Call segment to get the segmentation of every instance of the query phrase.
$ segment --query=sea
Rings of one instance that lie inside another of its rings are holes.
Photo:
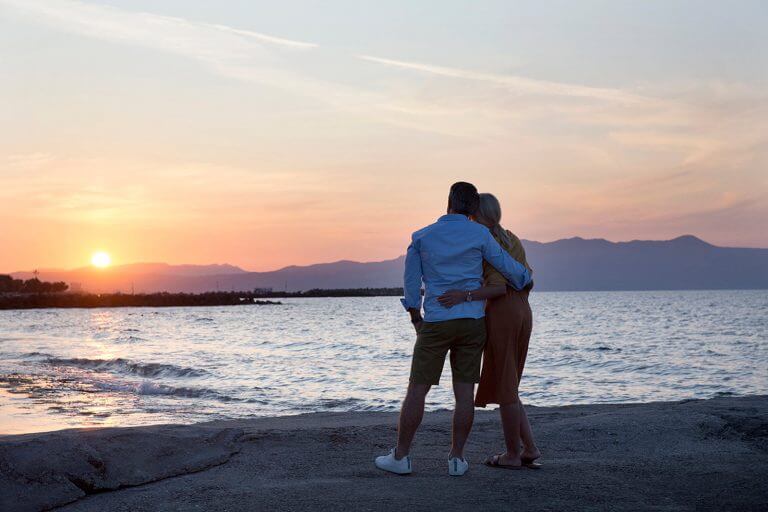
[[[144,425],[335,411],[396,411],[405,393],[415,335],[397,297],[282,299],[283,304],[204,307],[0,310],[0,434],[13,434],[75,427]],[[665,401],[768,393],[768,290],[748,291],[568,292],[533,292],[534,329],[520,392],[524,403],[537,406]],[[446,362],[441,384],[431,390],[426,404],[429,411],[452,407],[450,367]]]

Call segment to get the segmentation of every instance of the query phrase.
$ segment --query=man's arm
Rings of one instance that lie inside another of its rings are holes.
[[[483,257],[487,262],[501,273],[510,285],[518,291],[523,289],[531,280],[531,273],[526,267],[513,258],[498,244],[488,230],[481,246]]]
[[[503,284],[493,284],[469,291],[461,290],[449,290],[445,292],[437,299],[440,304],[446,308],[450,308],[456,305],[466,302],[486,300],[502,296],[506,294],[506,280]]]
[[[422,320],[421,313],[422,298],[421,297],[421,289],[423,273],[422,270],[421,259],[417,245],[418,241],[413,239],[406,252],[404,279],[404,297],[401,301],[405,309],[410,313],[412,322],[417,330]]]

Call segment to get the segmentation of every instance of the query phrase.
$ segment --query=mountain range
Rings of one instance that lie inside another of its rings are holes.
[[[534,269],[534,279],[537,291],[732,289],[768,289],[768,249],[735,248],[714,246],[694,236],[687,235],[665,241],[612,242],[602,239],[570,238],[547,243],[523,240],[529,262]],[[39,270],[39,279],[47,281],[65,281],[75,290],[80,289],[91,292],[167,292],[242,291],[258,288],[293,291],[321,288],[325,289],[398,287],[402,285],[404,255],[394,259],[376,262],[341,261],[303,266],[290,266],[269,272],[250,272],[231,265],[170,265],[162,263],[140,263],[100,269],[89,267],[71,270]],[[15,272],[14,277],[27,279],[33,276],[31,272]]]

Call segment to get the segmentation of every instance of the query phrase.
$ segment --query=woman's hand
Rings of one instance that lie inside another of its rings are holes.
[[[438,301],[443,307],[450,308],[461,303],[466,302],[467,295],[467,291],[457,290],[448,290],[438,297]]]

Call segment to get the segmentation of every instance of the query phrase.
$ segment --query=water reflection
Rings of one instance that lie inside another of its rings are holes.
[[[187,422],[226,417],[304,413],[310,411],[397,410],[406,384],[414,334],[396,298],[349,298],[345,299],[295,299],[277,307],[154,308],[84,310],[2,311],[0,320],[0,431],[37,424],[45,431],[50,426],[121,425],[166,422]],[[534,405],[661,400],[768,392],[768,291],[741,292],[533,293],[535,327],[522,388],[523,398]],[[446,364],[442,385],[429,395],[429,409],[451,406],[450,371]]]

